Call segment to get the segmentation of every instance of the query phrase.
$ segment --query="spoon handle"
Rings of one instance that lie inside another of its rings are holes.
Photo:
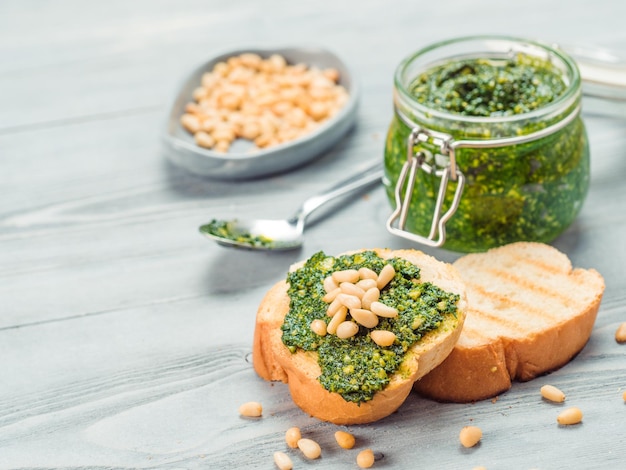
[[[324,191],[307,199],[293,217],[292,220],[296,221],[298,225],[303,225],[308,216],[320,207],[337,198],[380,181],[383,175],[383,161],[378,162],[357,173],[352,175],[345,179],[340,181],[331,187]]]

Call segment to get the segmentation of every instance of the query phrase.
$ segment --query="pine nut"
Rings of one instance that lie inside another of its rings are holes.
[[[350,321],[344,321],[338,325],[336,332],[337,336],[342,339],[346,339],[352,337],[357,333],[359,329],[358,325],[354,322]]]
[[[298,138],[301,134],[300,129],[310,133],[317,121],[329,118],[347,103],[349,96],[345,88],[338,84],[338,71],[334,69],[320,69],[302,64],[288,65],[284,57],[276,55],[264,60],[258,54],[241,54],[216,64],[212,71],[202,74],[200,86],[191,93],[193,100],[185,105],[185,115],[197,114],[202,120],[204,115],[219,114],[222,122],[234,124],[237,137],[253,140],[259,148]],[[199,128],[195,119],[183,118],[180,124],[193,135],[199,130],[211,133],[213,129]],[[277,122],[268,133],[263,130],[261,121],[267,118]],[[243,123],[240,118],[243,114],[254,117],[254,121]],[[228,151],[226,143],[212,147],[217,151]],[[232,141],[234,138],[213,136],[218,141]],[[279,122],[282,127],[276,135]]]
[[[360,279],[355,285],[360,288],[366,291],[372,288],[376,288],[377,287],[377,283],[375,279]]]
[[[626,391],[624,392],[622,397],[625,402],[626,402]]]
[[[378,279],[378,274],[377,276],[376,272],[371,269],[366,267],[361,267],[358,271],[360,279],[365,280],[367,279],[376,280]]]
[[[543,385],[540,390],[542,397],[550,401],[560,403],[565,400],[565,394],[561,390],[554,386],[550,385]]]
[[[619,343],[626,343],[626,322],[625,322],[621,324],[620,324],[615,333],[615,340]]]
[[[348,309],[352,309],[361,308],[361,299],[355,296],[342,293],[339,293],[336,298],[341,304],[346,306]]]
[[[285,453],[280,451],[274,453],[274,461],[276,465],[279,470],[292,470],[293,464],[289,456]]]
[[[321,448],[318,443],[311,439],[303,438],[297,441],[297,446],[308,459],[318,459],[321,455]]]
[[[371,304],[378,301],[380,296],[380,292],[378,288],[374,286],[366,291],[361,299],[362,307],[367,309],[371,309]]]
[[[228,150],[230,146],[230,142],[225,140],[218,140],[214,146],[214,150],[217,152],[226,153]]]
[[[322,299],[325,303],[329,303],[333,302],[336,298],[338,294],[342,292],[343,291],[339,287],[327,293]]]
[[[327,326],[327,334],[336,334],[339,325],[344,322],[347,316],[347,309],[345,306],[341,306],[339,310],[335,314],[330,321]]]
[[[334,280],[332,276],[329,276],[325,278],[323,282],[323,286],[326,292],[329,293],[340,287],[339,286],[338,283]]]
[[[347,270],[337,271],[333,272],[332,277],[337,283],[347,282],[356,283],[359,279],[359,274],[357,270],[353,269],[349,269]]]
[[[199,131],[194,134],[194,139],[197,145],[206,148],[212,148],[216,142],[214,138],[209,134],[203,131]]]
[[[197,116],[190,114],[183,114],[180,120],[183,127],[188,131],[193,134],[194,134],[200,130],[200,121]]]
[[[327,332],[327,323],[320,319],[316,319],[311,322],[310,327],[313,332],[319,336],[325,336]]]
[[[382,347],[386,347],[391,346],[394,342],[397,336],[393,332],[385,330],[375,330],[370,333],[370,335],[373,341],[378,345]]]
[[[377,287],[381,290],[394,278],[395,274],[395,270],[391,264],[386,264],[383,268],[378,276]]]
[[[349,312],[353,319],[357,322],[363,326],[367,328],[373,328],[377,326],[379,321],[377,316],[369,310],[363,309],[350,309]]]
[[[352,449],[355,444],[355,436],[350,433],[343,431],[335,431],[335,438],[339,446],[345,449]]]
[[[363,450],[357,455],[356,462],[359,468],[370,468],[374,465],[375,459],[374,452],[370,449]]]
[[[398,311],[394,308],[377,301],[371,303],[370,308],[372,312],[379,316],[387,318],[392,318],[398,316]]]
[[[296,448],[298,447],[297,443],[301,438],[301,432],[299,428],[297,427],[290,427],[286,432],[285,436],[285,440],[287,444],[290,448]]]
[[[262,416],[262,405],[257,402],[248,402],[243,404],[239,407],[239,411],[240,415],[247,417],[258,417]]]
[[[340,284],[340,289],[343,293],[357,297],[361,299],[365,293],[363,289],[352,283],[346,282],[344,282]]]
[[[327,309],[327,315],[332,317],[342,308],[347,308],[342,304],[341,300],[336,297],[335,298],[329,305]]]
[[[557,420],[558,424],[563,425],[572,425],[580,423],[582,421],[583,417],[582,411],[576,407],[572,407],[567,409],[562,412],[557,416]]]
[[[473,426],[464,426],[461,431],[459,437],[461,443],[464,447],[469,448],[475,446],[481,440],[482,436],[482,431],[479,427]]]

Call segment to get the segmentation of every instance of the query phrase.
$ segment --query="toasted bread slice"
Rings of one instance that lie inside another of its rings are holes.
[[[563,366],[583,348],[590,336],[604,291],[604,280],[596,270],[573,269],[568,257],[551,246],[539,243],[519,242],[490,250],[486,253],[470,254],[460,258],[454,264],[466,283],[469,307],[463,331],[452,352],[443,363],[414,385],[419,393],[439,401],[468,402],[490,398],[509,389],[513,380],[526,381]]]
[[[456,317],[449,315],[441,325],[423,336],[421,340],[410,348],[398,370],[385,388],[374,395],[373,399],[360,403],[346,401],[340,394],[327,391],[318,381],[321,371],[317,361],[317,352],[298,351],[293,353],[283,344],[281,326],[289,308],[288,283],[282,281],[273,286],[262,300],[257,314],[253,348],[253,363],[256,371],[263,379],[288,383],[293,400],[302,410],[319,419],[337,424],[355,424],[373,422],[391,414],[403,403],[410,392],[414,382],[442,362],[452,349],[458,338],[464,321],[466,300],[464,287],[455,269],[449,264],[443,263],[419,251],[413,250],[402,250],[394,251],[380,249],[374,250],[382,258],[402,257],[421,268],[420,282],[430,282],[445,290],[459,295]]]

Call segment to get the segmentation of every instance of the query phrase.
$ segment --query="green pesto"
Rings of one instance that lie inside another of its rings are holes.
[[[550,242],[572,223],[581,208],[589,186],[589,148],[583,120],[579,116],[558,132],[529,143],[496,148],[478,149],[459,149],[456,154],[457,165],[467,178],[458,209],[446,225],[446,241],[444,248],[464,252],[479,251],[517,241]],[[556,122],[572,112],[570,107],[551,120],[527,120],[490,122],[454,120],[454,114],[484,117],[513,116],[540,108],[563,93],[564,86],[559,74],[548,62],[519,55],[515,59],[500,62],[475,60],[451,63],[432,69],[418,78],[410,88],[416,101],[451,114],[449,119],[438,119],[428,115],[429,122],[416,122],[430,129],[447,133],[458,139],[482,139],[526,135]],[[411,232],[424,235],[429,233],[440,181],[436,176],[418,171],[405,228]],[[394,204],[394,187],[407,154],[407,138],[411,130],[395,115],[390,126],[385,147],[385,167],[390,183],[387,187],[388,198]],[[450,206],[456,185],[452,182],[447,189],[443,210]],[[434,154],[439,150],[428,142],[421,146]]]
[[[418,283],[420,269],[400,257],[386,260],[371,251],[331,258],[320,251],[312,256],[302,267],[288,275],[290,308],[282,326],[282,341],[293,353],[298,350],[317,351],[321,373],[319,380],[325,389],[341,394],[346,401],[359,403],[371,400],[376,392],[383,389],[389,382],[391,376],[399,370],[407,350],[426,333],[439,327],[443,321],[451,315],[456,317],[458,295],[446,292],[431,283]],[[394,332],[398,338],[391,347],[381,347],[374,343],[369,334],[369,329],[361,326],[359,332],[352,338],[342,339],[330,334],[321,337],[312,332],[309,325],[315,319],[322,319],[327,323],[331,320],[326,313],[327,305],[322,299],[325,293],[322,281],[334,271],[367,267],[378,273],[390,262],[396,271],[395,278],[381,291],[380,302],[397,308],[399,313],[395,319],[381,319],[376,329],[384,329]]]
[[[418,102],[432,109],[469,116],[483,116],[487,117],[504,116],[526,113],[539,108],[553,101],[565,92],[567,87],[562,78],[551,63],[529,55],[518,54],[514,57],[502,59],[475,59],[449,62],[436,67],[420,75],[410,86],[410,92]]]
[[[235,230],[229,221],[214,219],[207,224],[200,227],[201,232],[241,243],[253,247],[268,247],[274,245],[274,240],[270,238],[262,236],[254,236],[249,233]]]

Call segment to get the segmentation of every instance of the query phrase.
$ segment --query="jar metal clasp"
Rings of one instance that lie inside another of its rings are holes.
[[[395,186],[395,199],[396,207],[387,221],[387,228],[390,233],[418,243],[433,247],[440,247],[445,243],[446,235],[445,224],[454,214],[458,207],[462,194],[465,182],[465,177],[456,164],[455,147],[452,143],[452,137],[448,134],[437,132],[419,126],[414,128],[407,138],[407,160],[403,165],[398,179]],[[427,237],[407,231],[405,227],[418,171],[422,171],[440,178],[430,231]],[[448,187],[451,182],[456,185],[453,198],[449,208],[443,212],[445,198]],[[439,147],[439,152],[434,155],[428,150],[417,145],[426,142],[430,142]]]

